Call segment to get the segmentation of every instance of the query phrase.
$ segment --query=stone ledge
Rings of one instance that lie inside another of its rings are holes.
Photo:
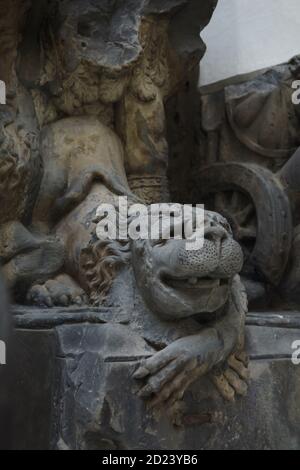
[[[15,307],[16,323],[22,327],[16,330],[14,368],[17,372],[12,396],[14,404],[14,449],[39,449],[56,448],[58,441],[71,448],[180,449],[300,449],[300,366],[293,366],[291,359],[291,344],[296,339],[300,339],[300,328],[290,328],[293,313],[249,314],[250,324],[246,328],[247,348],[251,358],[250,365],[251,379],[247,396],[229,404],[222,399],[206,376],[195,384],[186,396],[187,413],[184,428],[174,428],[164,416],[157,422],[151,417],[145,405],[134,393],[132,375],[142,357],[149,356],[151,349],[124,324],[108,322],[110,311],[99,309],[67,309],[41,310]],[[72,324],[59,325],[63,316],[67,314]],[[51,313],[58,324],[52,329],[48,319]],[[84,431],[94,426],[98,431],[94,433]],[[36,329],[30,331],[29,326],[34,324]],[[39,318],[47,321],[36,323]],[[272,326],[275,318],[277,326]]]

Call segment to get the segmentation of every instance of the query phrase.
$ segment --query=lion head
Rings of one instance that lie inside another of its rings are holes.
[[[242,269],[243,259],[241,248],[233,239],[230,227],[226,220],[217,214],[210,212],[206,212],[205,231],[205,238],[203,247],[198,250],[186,250],[186,240],[139,240],[132,243],[132,262],[137,283],[144,299],[149,308],[166,319],[175,320],[197,315],[215,312],[224,306],[228,300],[233,278]]]
[[[149,309],[163,319],[174,321],[197,315],[205,317],[221,309],[228,301],[234,278],[242,270],[243,260],[242,250],[239,245],[233,238],[230,226],[223,217],[215,213],[205,211],[204,243],[201,249],[195,250],[187,250],[185,239],[140,239],[123,242],[107,240],[100,240],[91,244],[82,254],[81,267],[84,272],[93,303],[98,304],[102,303],[110,290],[121,268],[127,265],[132,267],[136,283],[142,298]]]

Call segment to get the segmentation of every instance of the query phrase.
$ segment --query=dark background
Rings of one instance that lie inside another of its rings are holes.
[[[0,365],[0,449],[9,449],[10,445],[10,421],[11,409],[9,401],[10,393],[9,377],[10,379],[9,365],[5,365]],[[10,353],[9,349],[9,345],[11,345],[10,338],[10,327],[9,316],[8,299],[2,278],[0,276],[0,340],[6,342],[7,350],[7,355]],[[7,357],[7,362],[9,363],[9,359]]]

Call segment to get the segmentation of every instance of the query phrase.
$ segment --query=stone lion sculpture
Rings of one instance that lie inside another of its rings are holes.
[[[156,407],[163,403],[172,406],[181,400],[187,388],[200,376],[209,373],[223,396],[229,399],[246,392],[247,364],[243,349],[244,324],[247,307],[246,296],[238,275],[242,267],[242,251],[233,238],[229,225],[224,218],[208,211],[205,218],[205,241],[202,250],[186,251],[185,240],[147,240],[125,241],[99,240],[95,235],[97,207],[103,203],[117,203],[118,195],[127,195],[130,202],[138,202],[129,189],[124,169],[122,146],[117,136],[96,118],[76,117],[65,119],[46,127],[42,133],[41,144],[44,172],[32,219],[32,232],[36,240],[48,240],[48,244],[39,243],[37,258],[30,256],[30,273],[28,277],[27,301],[40,306],[105,305],[130,312],[130,327],[158,351],[139,365],[134,377],[141,385],[140,396],[149,399]],[[22,252],[13,259],[14,278],[18,278],[18,268],[23,282],[25,278],[26,253]],[[55,273],[52,259],[48,260],[50,244],[56,260]],[[13,268],[10,261],[3,270],[7,274]]]
[[[61,394],[57,421],[61,422],[58,448],[99,447],[99,441],[111,439],[99,417],[100,400],[104,416],[111,396],[104,389],[108,387],[115,397],[125,395],[114,408],[113,427],[119,430],[120,404],[126,403],[132,389],[138,394],[136,418],[141,428],[146,415],[141,398],[157,413],[169,414],[176,424],[187,390],[202,376],[208,377],[225,399],[233,400],[236,394],[246,394],[247,359],[244,353],[244,326],[247,304],[245,292],[238,275],[242,265],[242,253],[225,219],[209,211],[205,218],[205,240],[203,248],[189,253],[183,240],[110,240],[96,238],[97,207],[104,203],[117,204],[118,196],[127,196],[130,203],[141,202],[130,189],[126,176],[133,177],[136,193],[144,197],[144,178],[164,180],[168,154],[165,126],[165,102],[185,80],[186,71],[197,67],[204,50],[199,34],[199,23],[203,28],[217,3],[213,0],[205,2],[205,8],[195,0],[187,3],[183,0],[126,2],[115,10],[110,1],[49,2],[52,10],[41,35],[44,63],[33,77],[23,64],[31,61],[21,60],[19,73],[23,83],[32,84],[30,93],[19,84],[17,112],[1,116],[1,149],[3,156],[0,166],[2,213],[0,219],[0,260],[6,282],[17,301],[40,307],[106,308],[112,315],[112,323],[76,325],[84,337],[79,346],[65,324],[55,330],[63,349],[70,347],[72,360],[65,355],[65,371],[59,385]],[[126,364],[122,382],[111,374],[110,364]],[[120,37],[119,24],[123,22],[124,12],[129,14],[128,37]],[[129,317],[128,325],[114,324],[113,316],[125,311]],[[103,41],[103,23],[107,24],[107,17],[112,18],[113,31],[107,30]],[[183,23],[189,25],[187,37],[182,38],[177,34]],[[82,445],[76,442],[78,428],[84,437]],[[76,430],[74,439],[67,435],[72,425]],[[134,374],[129,374],[129,363],[134,366]],[[63,412],[64,405],[68,411],[68,420]],[[166,193],[155,188],[155,195]],[[134,414],[135,406],[129,409],[129,415]],[[74,368],[84,376],[73,374]],[[73,379],[74,391],[69,385]]]

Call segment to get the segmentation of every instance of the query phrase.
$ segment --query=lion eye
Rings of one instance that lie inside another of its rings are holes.
[[[159,240],[151,240],[151,243],[154,248],[154,246],[158,247],[161,247],[165,245],[167,241],[168,240],[157,239]]]
[[[221,225],[229,234],[232,234],[232,230],[230,225],[228,225],[230,224],[226,222],[222,222]]]

